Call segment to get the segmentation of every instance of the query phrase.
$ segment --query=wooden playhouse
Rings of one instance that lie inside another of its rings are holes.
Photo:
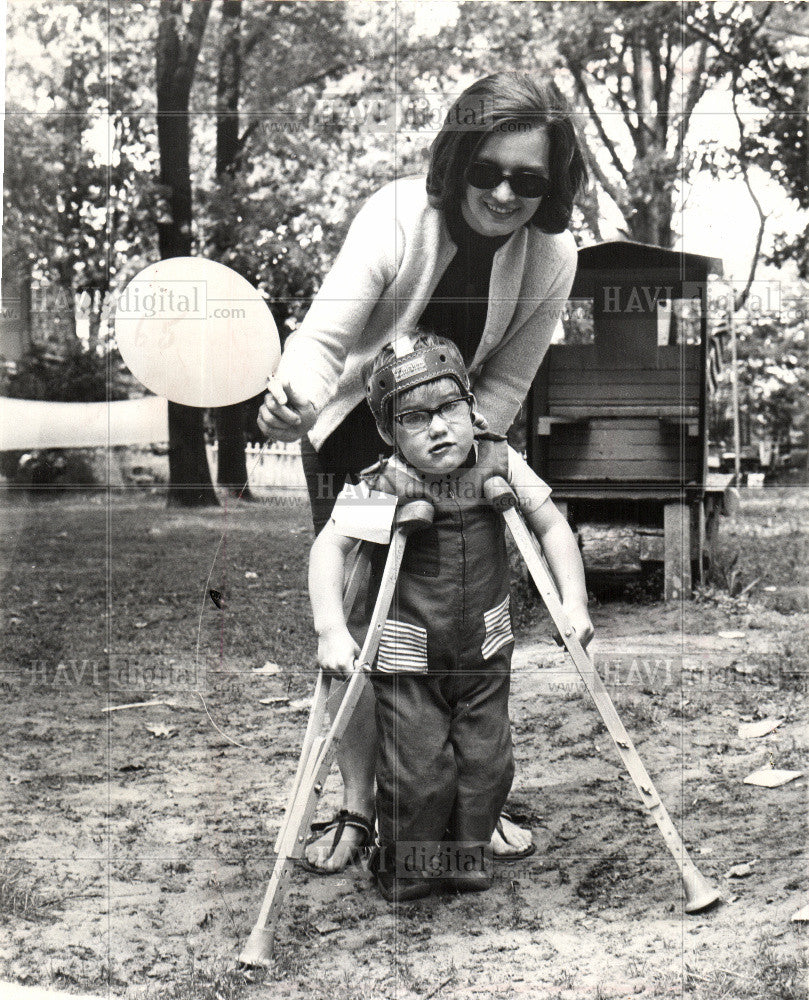
[[[695,575],[701,578],[730,477],[708,476],[708,276],[722,274],[722,260],[630,242],[609,242],[581,249],[562,342],[551,344],[528,397],[527,451],[530,465],[549,483],[574,528],[589,524],[618,527],[622,554],[621,567],[645,571],[658,562],[664,564],[664,596],[667,601],[689,595]],[[585,564],[594,569],[586,540],[583,545]]]

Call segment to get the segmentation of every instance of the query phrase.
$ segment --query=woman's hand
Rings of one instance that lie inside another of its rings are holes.
[[[295,441],[307,433],[316,421],[317,413],[309,400],[299,395],[287,384],[283,384],[275,378],[271,378],[268,385],[268,390],[258,414],[257,422],[259,428],[269,441]]]
[[[348,677],[353,672],[355,659],[361,650],[345,626],[334,626],[325,629],[319,634],[317,656],[318,664],[328,675],[340,677]]]

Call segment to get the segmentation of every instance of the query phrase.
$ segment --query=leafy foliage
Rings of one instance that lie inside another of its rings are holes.
[[[809,396],[809,370],[803,314],[796,311],[791,323],[783,321],[789,308],[805,300],[798,298],[787,302],[781,314],[740,315],[737,324],[737,345],[739,379],[740,409],[744,417],[744,437],[751,442],[771,442],[783,452],[789,452],[791,436],[805,432],[806,401]],[[732,441],[732,417],[729,367],[720,378],[719,392],[712,401],[711,424],[711,438],[716,441]]]
[[[131,390],[131,381],[117,352],[102,352],[88,348],[78,340],[74,340],[59,354],[55,354],[46,346],[36,345],[0,380],[0,393],[13,398],[64,402],[87,402],[127,399]]]

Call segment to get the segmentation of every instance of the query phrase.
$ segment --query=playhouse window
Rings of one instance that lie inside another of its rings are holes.
[[[588,344],[594,342],[593,305],[593,300],[588,298],[569,299],[564,306],[561,317],[561,334],[558,326],[552,342],[570,344]]]
[[[661,299],[657,301],[657,340],[658,346],[690,345],[699,344],[701,340],[702,307],[700,299],[696,298],[681,299]]]

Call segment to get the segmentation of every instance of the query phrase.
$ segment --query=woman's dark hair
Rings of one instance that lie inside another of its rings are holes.
[[[546,233],[562,233],[569,225],[575,196],[587,181],[587,168],[566,101],[552,82],[538,82],[526,73],[506,72],[487,76],[475,82],[460,95],[449,110],[443,126],[431,146],[427,188],[430,204],[446,213],[458,213],[465,191],[465,172],[482,144],[492,134],[515,132],[526,126],[546,128],[549,139],[550,191],[543,197],[531,222]]]

